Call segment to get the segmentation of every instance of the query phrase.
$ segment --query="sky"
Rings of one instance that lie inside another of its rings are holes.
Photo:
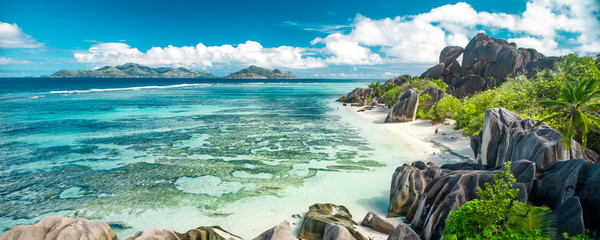
[[[600,53],[600,0],[493,0],[465,2],[442,0],[402,1],[381,0],[359,1],[348,0],[232,1],[182,1],[126,0],[114,1],[56,0],[52,1],[2,0],[0,4],[0,77],[21,77],[49,75],[61,69],[88,70],[132,62],[155,67],[161,66],[186,67],[209,72],[219,76],[228,74],[251,65],[288,70],[303,78],[352,78],[385,79],[404,74],[418,75],[438,62],[439,53],[445,47],[451,45],[465,47],[473,36],[481,32],[516,43],[518,47],[533,48],[548,56],[576,53],[582,55]]]

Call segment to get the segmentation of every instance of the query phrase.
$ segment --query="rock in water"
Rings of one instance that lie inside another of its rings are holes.
[[[254,240],[296,240],[296,238],[291,229],[290,226],[289,222],[285,221],[278,225],[264,232],[260,235],[253,239]]]
[[[362,222],[362,225],[370,227],[379,232],[384,233],[389,235],[394,229],[394,226],[390,223],[379,217],[379,216],[372,212],[368,212]]]
[[[388,217],[396,217],[405,215],[409,221],[413,218],[419,204],[422,195],[427,185],[442,173],[443,170],[431,163],[427,164],[420,161],[416,161],[409,165],[405,164],[397,168],[393,174],[390,192],[390,200]]]
[[[99,221],[92,221],[81,218],[57,217],[47,217],[33,225],[19,225],[14,227],[0,236],[0,240],[44,240],[48,239],[99,240],[116,240],[117,236],[107,223]]]
[[[340,206],[329,203],[318,203],[309,207],[309,210],[304,217],[300,233],[298,237],[299,239],[314,240],[319,240],[323,239],[326,227],[331,223],[345,227],[352,235],[357,240],[366,240],[366,238],[359,233],[355,228],[356,222],[352,221],[352,216],[344,206]]]
[[[414,121],[416,118],[416,114],[419,101],[419,97],[418,92],[414,89],[410,89],[403,93],[400,97],[397,103],[393,105],[393,106],[385,121],[386,123],[391,122],[401,122]]]
[[[419,235],[411,228],[407,224],[401,223],[392,231],[392,233],[388,236],[387,240],[420,240]]]
[[[351,233],[350,233],[346,227],[339,225],[331,223],[329,223],[325,228],[323,239],[324,240],[355,240],[355,239]]]
[[[554,161],[577,158],[588,158],[589,156],[583,153],[580,144],[572,140],[569,150],[565,150],[564,144],[561,138],[561,133],[551,128],[544,123],[537,127],[530,130],[538,121],[530,119],[521,120],[517,115],[503,108],[493,108],[487,110],[485,114],[484,125],[479,137],[479,144],[471,144],[479,149],[473,149],[479,161],[491,168],[502,166],[504,162],[525,159],[535,162],[538,169],[544,167],[548,164]],[[587,159],[592,162],[596,159]]]
[[[139,231],[133,236],[127,238],[126,240],[153,240],[157,239],[166,240],[179,240],[177,233],[172,230],[168,229],[161,230],[156,228],[146,231]]]
[[[420,75],[422,76],[418,77],[422,79],[428,78],[426,79],[437,79],[441,78],[441,76],[445,68],[445,64],[444,63],[440,63],[430,68]]]

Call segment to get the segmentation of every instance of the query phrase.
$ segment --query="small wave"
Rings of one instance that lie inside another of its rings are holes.
[[[176,84],[178,85],[160,86],[144,86],[138,87],[116,88],[97,89],[81,90],[71,90],[55,91],[51,91],[48,93],[55,94],[66,94],[83,93],[98,92],[121,91],[132,91],[130,90],[136,91],[150,89],[164,89],[173,88],[196,87],[206,87],[212,85],[210,84]]]
[[[35,99],[43,97],[45,97],[45,95],[40,95],[36,96],[28,97],[31,99]]]

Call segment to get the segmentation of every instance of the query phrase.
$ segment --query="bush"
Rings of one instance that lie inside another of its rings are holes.
[[[412,88],[416,89],[418,93],[419,92],[427,89],[430,87],[435,87],[444,91],[445,93],[448,86],[444,81],[439,79],[435,80],[425,79],[420,79],[417,77],[413,77],[403,84],[399,86],[395,86],[389,83],[381,88],[386,92],[382,94],[385,103],[388,107],[392,107],[397,101],[400,95]],[[427,109],[421,114],[425,114],[432,104],[432,102]]]
[[[383,99],[385,103],[388,107],[392,107],[398,100],[399,97],[402,92],[400,91],[401,87],[399,86],[397,86],[388,91],[383,95]]]
[[[456,114],[462,107],[462,102],[461,100],[451,96],[448,96],[438,101],[427,113],[426,117],[436,122],[443,122],[447,118],[455,118]]]
[[[416,116],[419,118],[425,118],[427,114],[428,111],[430,110],[434,103],[432,97],[428,94],[423,94],[419,96],[419,103],[417,108],[417,112]]]

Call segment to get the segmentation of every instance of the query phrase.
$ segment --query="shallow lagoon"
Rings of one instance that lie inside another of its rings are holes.
[[[285,219],[299,224],[291,215],[304,213],[310,204],[323,201],[347,205],[358,219],[366,207],[374,211],[384,211],[387,206],[386,190],[395,167],[412,160],[409,152],[398,143],[388,143],[385,133],[377,132],[370,125],[333,102],[339,96],[367,82],[345,81],[322,83],[310,81],[277,83],[209,83],[137,88],[117,85],[105,90],[77,91],[77,84],[71,85],[69,91],[51,88],[5,93],[0,98],[1,117],[0,138],[0,225],[2,233],[15,224],[32,223],[47,215],[61,215],[103,220],[110,223],[122,239],[137,231],[157,227],[182,231],[202,225],[219,225],[246,238],[251,238]],[[351,206],[361,209],[354,212]]]

